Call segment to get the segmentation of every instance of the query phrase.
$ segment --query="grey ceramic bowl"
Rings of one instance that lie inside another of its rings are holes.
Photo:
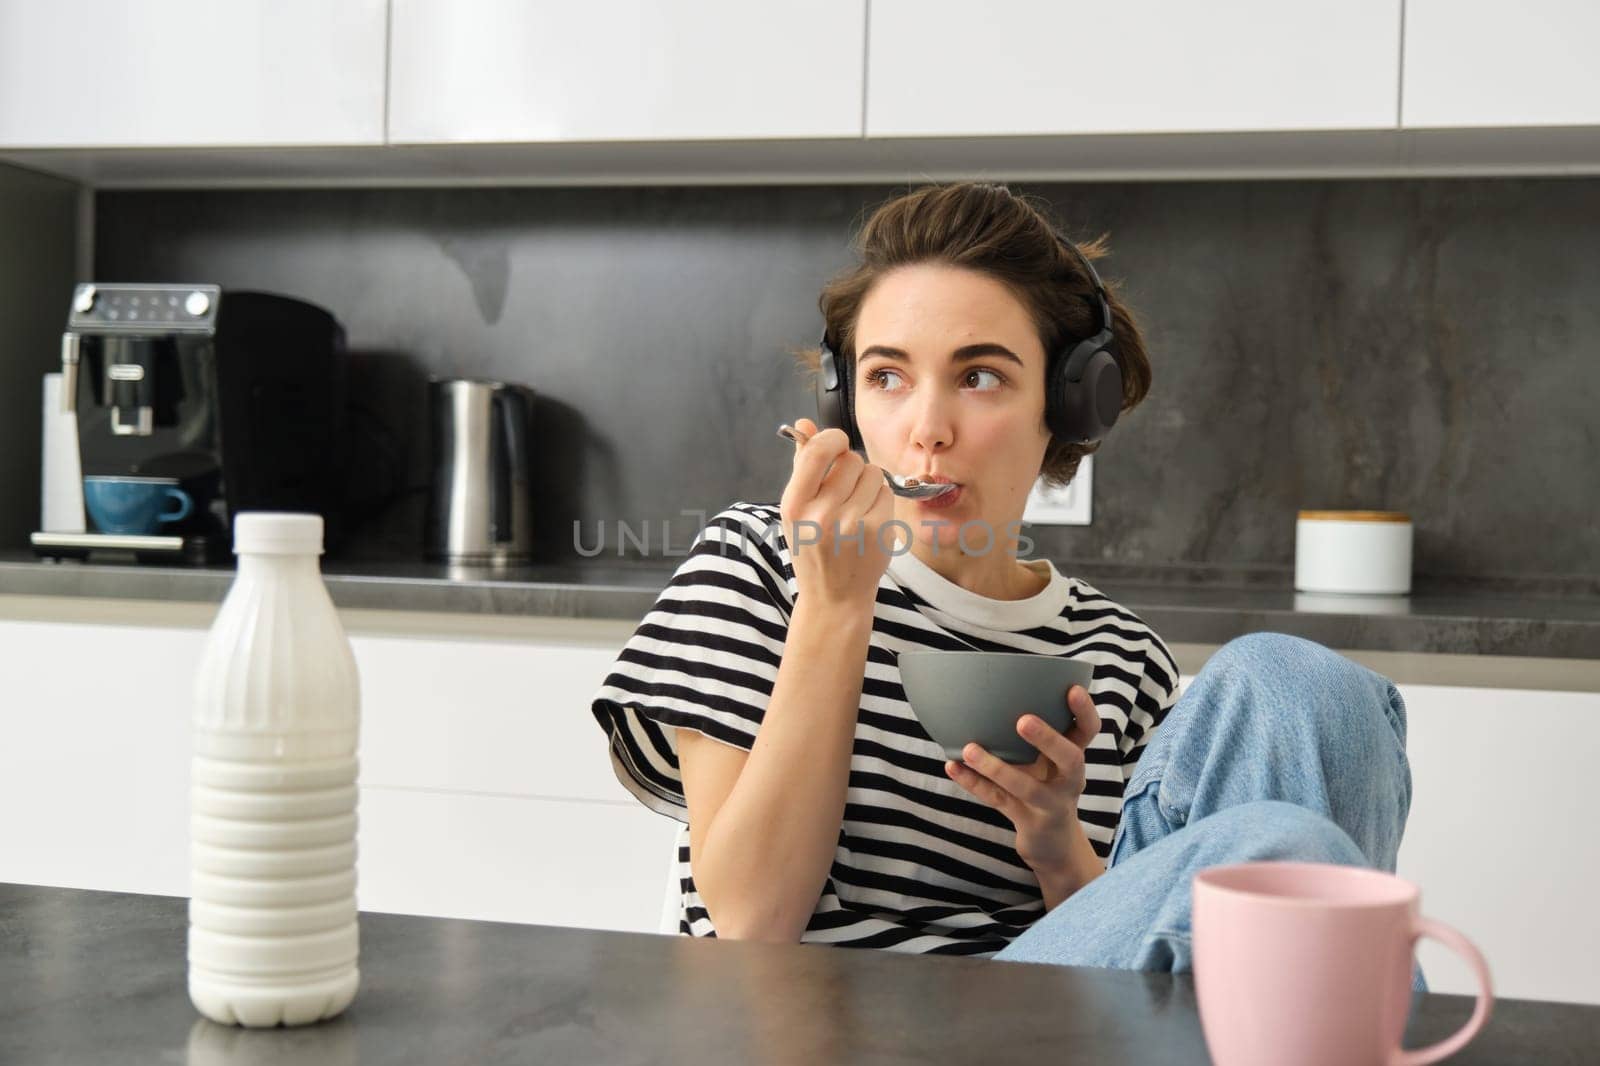
[[[911,708],[930,737],[943,748],[947,757],[960,762],[963,747],[973,741],[1011,764],[1032,763],[1039,751],[1017,734],[1016,723],[1024,714],[1034,714],[1064,734],[1069,730],[1072,717],[1066,703],[1066,693],[1073,684],[1088,687],[1094,671],[1091,664],[1076,660],[1042,655],[977,651],[911,651],[899,655],[900,676]]]

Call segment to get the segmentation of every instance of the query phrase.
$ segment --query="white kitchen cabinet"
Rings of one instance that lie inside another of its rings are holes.
[[[189,696],[205,633],[198,630],[10,621],[0,617],[0,674],[7,682],[0,704],[0,881],[188,895],[187,836],[191,700]]]
[[[0,147],[180,147],[246,145],[375,145],[383,142],[386,0],[146,0],[75,0],[69,3],[0,0]]]
[[[678,824],[638,805],[615,781],[604,738],[587,705],[626,635],[584,645],[356,634],[351,641],[363,683],[358,904],[369,910],[655,932],[660,928],[666,878]],[[0,620],[0,666],[9,686],[0,710],[0,881],[186,895],[191,688],[206,633],[200,628]]]
[[[1600,918],[1593,903],[1600,880],[1600,834],[1593,821],[1593,764],[1600,747],[1600,694],[1400,685],[1408,713],[1408,752],[1413,774],[1413,804],[1399,856],[1398,873],[1420,885],[1423,913],[1456,926],[1480,947],[1492,971],[1497,995],[1600,1003]],[[1452,952],[1429,940],[1418,951],[1432,990],[1466,994],[1476,992],[1476,980]]]
[[[641,806],[616,780],[602,732],[589,711],[589,701],[604,679],[623,641],[589,645],[358,635],[353,640],[363,685],[360,905],[377,911],[653,932],[661,920],[662,890],[679,824]]]
[[[1600,64],[1595,57],[1600,39],[1600,5],[1591,0],[1527,0],[1512,5],[1498,0],[1408,0],[1405,11],[1405,41],[1402,125],[1412,128],[1600,125]]]
[[[362,742],[362,782],[366,785],[638,805],[615,778],[602,732],[589,711],[589,700],[601,685],[625,637],[612,646],[547,646],[517,642],[431,640],[396,636],[358,636],[353,639],[361,671],[366,727]]]
[[[641,932],[658,932],[678,824],[632,802],[622,805],[497,795],[447,794],[363,786],[361,804],[359,903],[362,910]],[[597,727],[591,747],[603,747]]]
[[[873,0],[870,10],[866,133],[871,137],[1392,129],[1397,123],[1401,0],[1217,0],[1206,4],[1171,0],[1132,0],[1111,4],[1079,0],[995,0],[978,8],[961,0]]]
[[[632,0],[603,4],[575,4],[548,0],[392,0],[389,138],[394,143],[507,142],[859,137],[866,0],[784,0],[754,4],[741,0]]]

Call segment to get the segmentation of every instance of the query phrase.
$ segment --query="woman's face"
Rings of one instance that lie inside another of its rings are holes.
[[[917,542],[940,551],[960,549],[959,526],[969,522],[987,523],[994,540],[982,526],[968,529],[964,542],[970,554],[1005,553],[1017,532],[1028,494],[1039,473],[1050,437],[1043,420],[1046,357],[1030,314],[1005,285],[985,275],[949,265],[921,264],[897,269],[880,279],[865,297],[856,323],[856,417],[870,461],[898,475],[956,482],[961,488],[933,501],[895,499],[895,517],[909,525]]]

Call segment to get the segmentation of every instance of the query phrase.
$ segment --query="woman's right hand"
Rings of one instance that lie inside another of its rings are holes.
[[[893,517],[893,496],[882,470],[850,450],[847,435],[836,427],[821,431],[810,419],[798,419],[794,427],[811,439],[796,445],[791,476],[779,504],[794,567],[799,596],[819,605],[872,609],[878,582],[888,567],[897,531],[882,532]]]

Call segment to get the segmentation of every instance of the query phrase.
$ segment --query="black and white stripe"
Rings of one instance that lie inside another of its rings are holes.
[[[1094,664],[1092,691],[1103,729],[1087,751],[1087,782],[1079,819],[1099,856],[1107,856],[1120,813],[1123,787],[1148,739],[1176,698],[1178,672],[1168,648],[1141,620],[1085,583],[1050,570],[1051,583],[1038,597],[1016,603],[976,599],[908,556],[896,559],[879,585],[853,750],[840,848],[803,941],[913,952],[989,955],[1023,933],[1045,910],[1037,880],[1014,850],[1014,831],[1005,816],[972,798],[943,774],[943,754],[922,729],[906,701],[896,665],[900,652],[928,648],[972,648],[1073,657]],[[591,708],[610,738],[612,761],[622,783],[649,808],[685,822],[687,815],[676,753],[676,729],[690,729],[748,751],[752,746],[775,682],[795,597],[794,575],[776,507],[740,503],[714,516],[619,656]],[[681,931],[701,937],[716,933],[692,881],[687,826],[680,834]]]

